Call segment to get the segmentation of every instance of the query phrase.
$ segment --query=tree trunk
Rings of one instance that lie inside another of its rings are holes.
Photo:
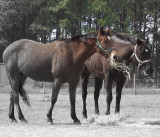
[[[26,24],[26,19],[25,14],[22,19],[22,23],[21,32],[21,38],[23,38],[24,40],[25,36],[25,29],[26,25],[25,22]]]
[[[146,29],[147,28],[146,23],[146,15],[144,15],[143,24],[144,22],[143,31],[143,39],[145,39]]]
[[[135,0],[134,5],[134,12],[133,10],[134,14],[134,20],[133,24],[134,32],[136,32],[137,26],[136,22],[137,24],[136,20],[137,22],[137,5]]]
[[[141,1],[139,4],[140,13],[139,24],[139,32],[138,32],[141,37],[142,35],[142,30],[143,16],[143,6]]]

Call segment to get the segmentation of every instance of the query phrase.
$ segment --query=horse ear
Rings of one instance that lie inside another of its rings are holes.
[[[111,29],[109,28],[107,30],[109,33]]]
[[[140,45],[141,44],[141,40],[137,37],[137,45]]]
[[[109,27],[107,30],[106,28],[107,35],[110,36],[111,36],[110,29]]]
[[[107,32],[110,32],[110,28],[105,28],[106,33]]]
[[[101,36],[102,35],[105,33],[104,28],[105,27],[101,27],[99,31]]]

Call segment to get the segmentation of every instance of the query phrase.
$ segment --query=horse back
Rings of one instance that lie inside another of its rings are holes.
[[[13,43],[7,47],[3,54],[3,60],[5,64],[7,72],[8,70],[10,74],[13,71],[18,73],[19,72],[20,72],[33,79],[42,81],[40,80],[52,79],[51,68],[51,56],[53,48],[47,44],[45,44],[39,43],[31,40],[21,39],[23,40],[19,40]]]
[[[64,69],[65,70],[71,70],[71,67],[66,67],[70,65],[72,61],[71,57],[67,43],[64,41],[57,41],[50,44],[44,44],[29,40],[23,39],[25,40],[20,40],[13,43],[9,46],[8,46],[3,55],[4,62],[6,67],[8,71],[18,71],[31,78],[35,80],[42,81],[47,81],[52,82],[55,77],[63,76],[68,75],[66,76],[67,78],[69,74],[65,73]]]

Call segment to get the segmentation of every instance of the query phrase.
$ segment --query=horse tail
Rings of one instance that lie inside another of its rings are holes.
[[[14,89],[12,84],[12,81],[9,74],[8,74],[8,70],[6,69],[7,75],[8,75],[8,78],[11,86],[11,89],[12,89],[12,94],[14,94],[14,95],[19,96],[19,94],[20,94],[21,97],[23,101],[27,106],[31,107],[31,105],[30,105],[30,100],[28,94],[25,92],[25,90],[22,88],[19,87],[18,93],[14,91]],[[17,99],[16,97],[15,99]],[[18,93],[20,93],[18,94]],[[20,86],[20,85],[19,85]]]
[[[23,88],[19,90],[19,93],[23,101],[27,106],[31,107],[30,102],[29,96],[28,95]]]
[[[11,94],[13,94],[13,95],[18,97],[14,98],[16,102],[17,101],[18,103],[19,99],[19,93],[23,101],[27,106],[31,106],[30,103],[29,98],[27,94],[23,88],[20,82],[19,83],[20,75],[20,71],[19,71],[17,66],[16,66],[15,65],[17,60],[14,58],[15,60],[9,63],[8,63],[11,57],[13,57],[10,55],[14,54],[15,48],[16,45],[17,47],[17,43],[15,41],[14,43],[7,47],[3,53],[3,62],[4,62],[7,74],[11,87],[12,90]],[[11,77],[11,71],[15,73],[16,77]],[[18,86],[18,90],[17,88],[15,92],[15,87],[13,86]],[[13,68],[16,68],[15,67],[17,67],[16,73]],[[17,57],[17,54],[16,55]]]
[[[29,96],[28,95],[23,88],[19,90],[19,93],[23,101],[27,106],[31,107],[30,102]]]

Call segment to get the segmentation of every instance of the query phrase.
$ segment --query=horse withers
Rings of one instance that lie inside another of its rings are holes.
[[[120,103],[122,90],[126,80],[126,74],[127,70],[122,71],[115,68],[111,67],[111,60],[107,60],[102,56],[96,53],[90,57],[85,63],[85,67],[83,69],[81,77],[82,81],[82,89],[83,109],[83,118],[87,118],[86,100],[87,96],[87,85],[89,76],[91,73],[95,76],[94,91],[95,110],[95,114],[99,114],[99,108],[98,101],[100,90],[102,87],[103,79],[105,80],[105,84],[107,97],[106,99],[107,103],[106,115],[110,114],[110,105],[113,97],[112,94],[112,83],[116,81],[116,102],[115,113],[119,113],[120,111]],[[115,44],[115,48],[117,52],[118,57],[119,57],[118,61],[123,63],[124,64],[125,64],[124,68],[129,68],[127,67],[131,62],[137,65],[141,72],[142,76],[148,76],[152,74],[153,70],[151,62],[151,54],[150,50],[147,45],[149,44],[148,40],[144,41],[139,39],[135,40],[135,38],[127,34],[121,33],[117,33],[111,37]]]
[[[19,94],[23,100],[29,107],[30,105],[27,94],[24,89],[23,86],[26,79],[28,77],[34,80],[40,81],[53,82],[52,94],[51,99],[51,104],[47,114],[47,121],[49,124],[53,124],[52,117],[52,112],[55,102],[56,104],[57,99],[62,83],[69,83],[69,93],[71,108],[71,117],[75,123],[79,124],[80,122],[76,115],[75,108],[75,97],[77,85],[80,77],[84,62],[92,55],[97,52],[104,56],[108,57],[116,55],[114,48],[114,42],[110,39],[110,35],[109,30],[104,30],[102,27],[99,31],[93,32],[88,34],[75,36],[69,39],[64,39],[58,40],[50,44],[44,44],[29,40],[25,39],[19,40],[13,43],[7,47],[3,54],[3,60],[5,64],[6,69],[12,90],[10,96],[9,117],[11,120],[11,122],[17,122],[14,115],[14,103],[17,108],[19,118],[21,122],[27,122],[22,113],[19,103]],[[109,54],[107,51],[110,50]]]

